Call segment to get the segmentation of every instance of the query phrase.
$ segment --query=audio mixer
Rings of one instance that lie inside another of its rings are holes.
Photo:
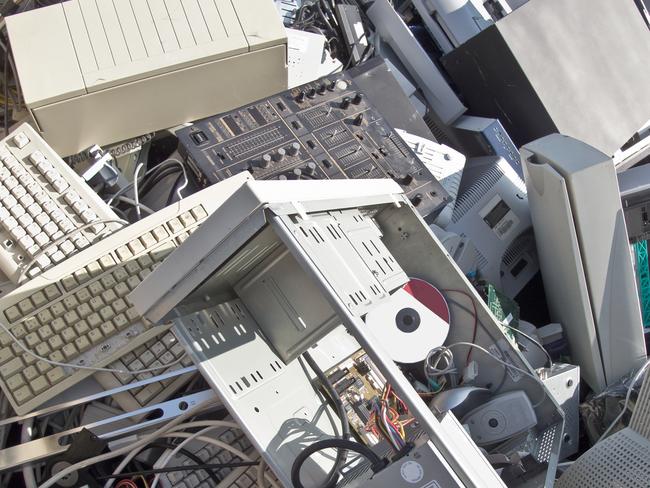
[[[433,218],[450,200],[448,194],[356,85],[349,72],[335,74],[264,99],[235,110],[200,120],[178,131],[179,149],[203,186],[212,184],[244,171],[249,171],[255,179],[294,179],[391,178],[399,183],[422,216]]]

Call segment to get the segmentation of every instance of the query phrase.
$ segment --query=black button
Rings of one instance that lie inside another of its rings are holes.
[[[206,135],[203,131],[198,131],[191,133],[191,135],[190,136],[196,145],[200,145],[206,142],[207,142],[208,139]]]

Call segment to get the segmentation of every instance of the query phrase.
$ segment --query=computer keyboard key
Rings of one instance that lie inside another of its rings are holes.
[[[24,375],[27,380],[31,382],[33,380],[39,376],[40,376],[40,374],[36,368],[34,365],[27,367],[23,372]]]
[[[77,348],[80,352],[84,352],[90,348],[91,347],[91,343],[86,335],[76,338],[74,343]]]
[[[0,365],[4,364],[10,360],[15,356],[9,347],[5,347],[1,349],[0,350]]]
[[[65,375],[64,370],[59,366],[57,366],[52,369],[46,373],[47,378],[48,380],[51,384],[55,384],[64,379]]]
[[[14,374],[23,370],[25,366],[21,358],[19,357],[14,357],[13,359],[6,363],[0,366],[0,374],[3,378],[7,378],[14,375]]]
[[[96,344],[102,341],[104,337],[103,336],[102,332],[98,329],[94,328],[96,329],[91,329],[89,333],[87,335],[88,339],[90,340],[92,344]]]
[[[19,404],[23,404],[35,396],[32,393],[32,392],[28,386],[24,386],[14,392],[14,397]]]

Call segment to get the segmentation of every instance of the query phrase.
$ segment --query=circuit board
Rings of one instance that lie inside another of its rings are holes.
[[[292,89],[235,110],[203,119],[177,131],[179,150],[203,186],[212,184],[244,171],[249,171],[255,179],[326,179],[391,178],[400,184],[412,203],[424,217],[434,217],[450,200],[449,195],[359,89],[349,72],[344,71]]]
[[[516,345],[515,333],[510,329],[499,324],[505,321],[511,327],[519,329],[520,310],[519,306],[516,302],[497,290],[493,285],[487,284],[482,291],[488,307],[497,319],[499,326],[512,343]]]
[[[382,374],[363,350],[359,350],[343,362],[325,373],[339,395],[347,414],[351,429],[367,445],[380,455],[385,456],[394,451],[386,440],[367,430],[366,426],[371,418],[373,405],[382,395],[386,382]],[[423,433],[416,421],[405,426],[406,440],[414,441]]]

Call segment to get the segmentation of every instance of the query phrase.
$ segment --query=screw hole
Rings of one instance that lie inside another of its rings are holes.
[[[260,412],[258,411],[260,411],[258,407],[254,407],[254,411],[258,413]]]
[[[180,402],[178,406],[180,410],[184,411],[188,409],[189,406],[187,402],[183,401],[181,402]]]

